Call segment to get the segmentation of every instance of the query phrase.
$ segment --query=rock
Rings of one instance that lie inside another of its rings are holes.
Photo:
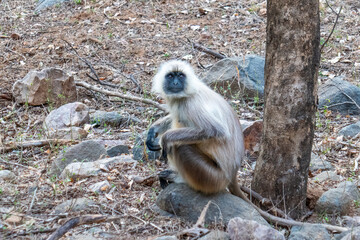
[[[100,238],[95,237],[90,234],[76,234],[72,236],[68,239],[71,240],[97,240]]]
[[[73,179],[80,179],[92,176],[97,176],[104,172],[108,172],[112,170],[114,165],[120,163],[126,162],[131,163],[137,163],[136,161],[131,158],[132,157],[125,155],[121,155],[123,156],[117,156],[117,157],[101,159],[96,161],[90,162],[79,162],[71,163],[65,167],[60,176],[60,178],[65,178],[69,177]]]
[[[330,214],[335,213],[339,213],[342,215],[348,215],[354,202],[354,200],[359,202],[360,198],[360,193],[355,184],[347,181],[339,184],[337,188],[328,190],[329,191],[324,192],[317,202],[315,208],[316,211],[320,213],[328,213]]]
[[[21,223],[23,219],[23,214],[16,212],[11,212],[9,217],[7,218],[6,218],[5,222],[9,224],[14,224],[16,225]]]
[[[319,87],[318,95],[319,101],[319,105],[318,103],[319,108],[327,108],[332,111],[338,112],[345,115],[348,114],[360,114],[360,109],[351,101],[355,101],[357,105],[360,105],[360,88],[344,80],[343,81],[343,77],[337,77],[327,81],[327,82]],[[351,96],[352,100],[348,98]]]
[[[85,198],[76,198],[78,199],[74,199],[68,200],[55,207],[54,212],[56,214],[62,214],[68,212],[73,212],[85,210],[90,209],[88,208],[92,205],[96,205],[97,204],[93,201],[89,199]]]
[[[228,233],[218,230],[212,230],[212,231],[204,236],[199,238],[199,240],[230,240],[230,237]]]
[[[354,228],[350,230],[337,235],[335,238],[337,240],[360,240],[360,227],[356,227],[358,228]]]
[[[111,157],[120,156],[118,155],[125,154],[129,154],[129,147],[125,145],[116,145],[118,146],[111,147],[111,148],[107,150],[107,155]]]
[[[73,103],[69,103],[62,106],[50,112],[50,113],[46,118],[44,122],[44,128],[50,131],[57,131],[55,130],[76,126],[78,127],[84,124],[89,122],[89,111],[88,107],[84,104],[79,102],[75,102]]]
[[[111,186],[109,182],[106,179],[105,181],[99,182],[94,184],[90,186],[89,185],[89,190],[94,193],[98,193],[97,194],[104,192],[108,192],[108,190],[109,190]]]
[[[70,128],[65,128],[49,131],[47,137],[50,138],[76,140],[81,140],[87,137],[88,133],[88,132],[83,129],[79,127],[68,127]]]
[[[136,160],[144,160],[144,161],[148,160],[152,160],[159,159],[161,155],[161,151],[152,151],[148,150],[145,144],[146,139],[147,135],[147,131],[145,131],[137,136],[133,149],[133,158]]]
[[[94,141],[90,140],[91,141],[86,141],[71,147],[64,153],[59,156],[52,164],[51,169],[51,174],[53,174],[60,175],[64,168],[69,164],[75,162],[89,162],[98,160],[101,156],[105,156],[106,155],[106,151],[104,147],[100,144]]]
[[[315,172],[319,170],[325,171],[326,170],[333,170],[334,168],[331,164],[331,163],[327,161],[322,159],[317,155],[313,153],[311,153],[311,157],[310,166],[309,168],[311,172]]]
[[[212,67],[203,79],[203,81],[214,88],[218,89],[223,90],[226,95],[231,95],[239,93],[242,93],[247,96],[252,97],[258,97],[263,98],[264,94],[264,83],[265,85],[264,74],[265,58],[259,56],[253,55],[248,55],[244,58],[226,58],[221,60],[212,66]]]
[[[262,133],[263,126],[263,122],[261,121],[257,121],[243,130],[244,138],[244,143],[246,151],[248,151],[250,155],[255,157],[256,160],[260,149],[260,144]]]
[[[47,68],[40,71],[31,71],[22,79],[15,82],[12,89],[13,95],[17,103],[24,104],[28,104],[34,106],[45,104],[54,104],[55,106],[59,106],[66,103],[76,101],[77,97],[76,87],[75,82],[73,77],[68,75],[60,69],[52,68]]]
[[[346,226],[353,228],[356,227],[360,227],[360,216],[356,216],[352,217],[348,216],[344,216],[343,219],[344,222]]]
[[[128,116],[124,116],[117,112],[96,111],[96,112],[91,115],[91,122],[97,126],[105,127],[107,126],[118,127],[123,126],[127,126],[134,123],[138,123],[142,122],[138,119],[133,117]]]
[[[230,220],[228,226],[227,231],[229,234],[231,240],[250,240],[248,239],[255,240],[285,240],[285,237],[279,232],[272,228],[267,225],[264,225],[252,220],[247,220],[237,217]]]
[[[37,5],[35,9],[35,12],[38,12],[42,10],[57,4],[60,4],[71,0],[40,0]]]
[[[329,181],[327,180],[334,181],[341,181],[342,179],[343,178],[335,173],[337,172],[331,171],[324,171],[314,177],[313,176],[313,180],[320,183],[320,182]]]
[[[327,230],[327,229],[322,226],[315,224],[314,225],[294,226],[291,229],[291,233],[288,239],[289,240],[331,240],[331,237]]]
[[[10,181],[15,179],[15,177],[16,177],[14,173],[8,170],[0,170],[0,182],[1,180],[6,181]]]
[[[92,140],[102,145],[107,148],[116,147],[114,146],[120,145],[124,145],[125,143],[125,141],[123,140],[116,140],[100,139],[94,139]]]
[[[339,131],[339,135],[343,135],[346,138],[350,138],[354,137],[358,134],[360,133],[360,121],[354,124],[349,125],[343,128]]]
[[[250,204],[239,198],[231,194],[226,192],[210,195],[205,195],[192,189],[183,183],[173,183],[166,187],[158,196],[156,203],[159,208],[191,222],[196,222],[201,212],[209,201],[212,201],[205,217],[205,223],[217,223],[222,222],[226,224],[233,218],[238,216],[245,219],[253,220],[265,225],[269,225]]]
[[[154,239],[155,240],[175,240],[179,239],[175,236],[161,236]]]

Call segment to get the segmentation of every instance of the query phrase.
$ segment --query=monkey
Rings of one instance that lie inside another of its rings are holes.
[[[241,198],[250,204],[267,220],[285,226],[303,225],[307,223],[277,217],[264,211],[251,202],[241,190],[237,182],[237,174],[244,156],[244,140],[241,126],[238,117],[228,102],[220,95],[214,91],[198,78],[190,64],[180,60],[172,60],[161,65],[152,82],[152,92],[160,95],[165,99],[169,114],[153,123],[149,129],[146,141],[147,148],[152,151],[162,151],[163,157],[167,157],[169,164],[179,175],[177,182],[183,181],[193,189],[206,194],[214,194],[227,189],[233,194]],[[343,228],[324,224],[327,229],[343,232]]]

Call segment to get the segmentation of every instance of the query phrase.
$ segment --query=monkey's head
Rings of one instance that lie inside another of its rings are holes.
[[[169,99],[174,98],[181,98],[188,97],[196,93],[199,85],[203,84],[197,77],[194,72],[190,64],[183,61],[175,60],[171,60],[173,61],[166,62],[161,65],[158,71],[153,80],[152,91],[156,93],[160,94],[164,97]]]

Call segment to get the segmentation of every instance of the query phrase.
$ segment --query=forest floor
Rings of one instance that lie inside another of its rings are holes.
[[[41,128],[45,116],[54,108],[50,105],[34,107],[17,104],[11,100],[11,89],[15,81],[21,79],[31,70],[40,70],[46,67],[56,67],[66,70],[79,80],[97,84],[87,76],[93,74],[82,58],[92,65],[102,81],[106,81],[119,86],[120,91],[133,95],[158,100],[150,92],[151,79],[160,63],[170,59],[186,59],[194,66],[197,73],[201,75],[219,59],[194,49],[188,40],[195,42],[230,57],[243,57],[248,54],[265,55],[266,23],[266,2],[254,0],[244,1],[188,1],[164,0],[154,1],[72,0],[65,4],[57,5],[38,14],[34,12],[36,1],[14,0],[0,0],[0,144],[45,138]],[[129,183],[132,175],[149,176],[167,167],[163,162],[140,162],[135,168],[125,167],[117,170],[122,174],[121,181],[117,178],[112,182],[119,190],[110,197],[91,194],[84,190],[90,184],[104,179],[91,179],[81,183],[65,182],[47,175],[48,168],[64,146],[53,146],[0,153],[0,169],[9,169],[17,175],[16,183],[0,183],[1,236],[11,239],[42,239],[51,233],[38,233],[59,226],[61,218],[50,215],[54,207],[68,199],[87,197],[98,203],[100,208],[90,208],[84,212],[69,213],[66,217],[73,217],[86,214],[111,214],[115,211],[125,214],[122,220],[111,222],[80,226],[67,233],[68,237],[81,233],[95,226],[105,231],[115,233],[119,239],[145,239],[164,234],[176,234],[193,225],[178,219],[161,216],[152,209],[161,186],[156,182],[151,186]],[[360,2],[356,0],[328,1],[336,12],[343,6],[337,25],[331,37],[323,49],[319,74],[319,84],[341,74],[348,81],[360,86]],[[333,164],[337,173],[345,179],[359,183],[359,170],[354,168],[354,161],[360,153],[359,138],[346,141],[338,137],[337,132],[344,126],[359,121],[358,116],[341,116],[325,109],[318,111],[317,126],[313,151]],[[94,129],[88,139],[115,139],[123,132],[132,132],[134,136],[144,131],[154,118],[155,108],[140,102],[110,101],[109,97],[78,87],[78,101],[85,102],[93,110],[119,111],[139,118],[142,122],[124,129]],[[325,42],[333,27],[337,15],[321,0],[321,43]],[[258,120],[260,116],[248,111],[246,106],[262,111],[262,104],[251,99],[236,101],[239,118],[247,120]],[[9,211],[21,214],[21,221],[16,225],[7,224],[5,220]],[[337,216],[314,216],[311,221],[339,224]],[[247,186],[252,176],[252,171],[248,169],[242,175],[241,183]],[[139,95],[131,78],[137,79],[144,92]],[[322,191],[332,188],[337,182],[321,183]],[[127,143],[132,146],[134,138],[129,138]],[[221,225],[208,227],[223,229]],[[36,186],[38,191],[31,191]]]

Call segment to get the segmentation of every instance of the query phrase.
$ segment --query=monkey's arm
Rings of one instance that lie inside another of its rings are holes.
[[[225,136],[225,132],[223,128],[220,126],[217,128],[213,126],[214,127],[210,127],[207,129],[199,129],[187,127],[169,130],[170,131],[165,132],[161,139],[161,145],[165,147],[165,144],[174,143],[178,143],[193,144],[198,143],[205,140],[215,138],[221,138]]]
[[[161,150],[161,146],[159,145],[158,136],[161,135],[169,129],[170,129],[171,125],[171,118],[169,114],[168,116],[167,116],[156,121],[150,128],[148,132],[146,143],[147,146],[149,150],[154,151],[156,151]]]

